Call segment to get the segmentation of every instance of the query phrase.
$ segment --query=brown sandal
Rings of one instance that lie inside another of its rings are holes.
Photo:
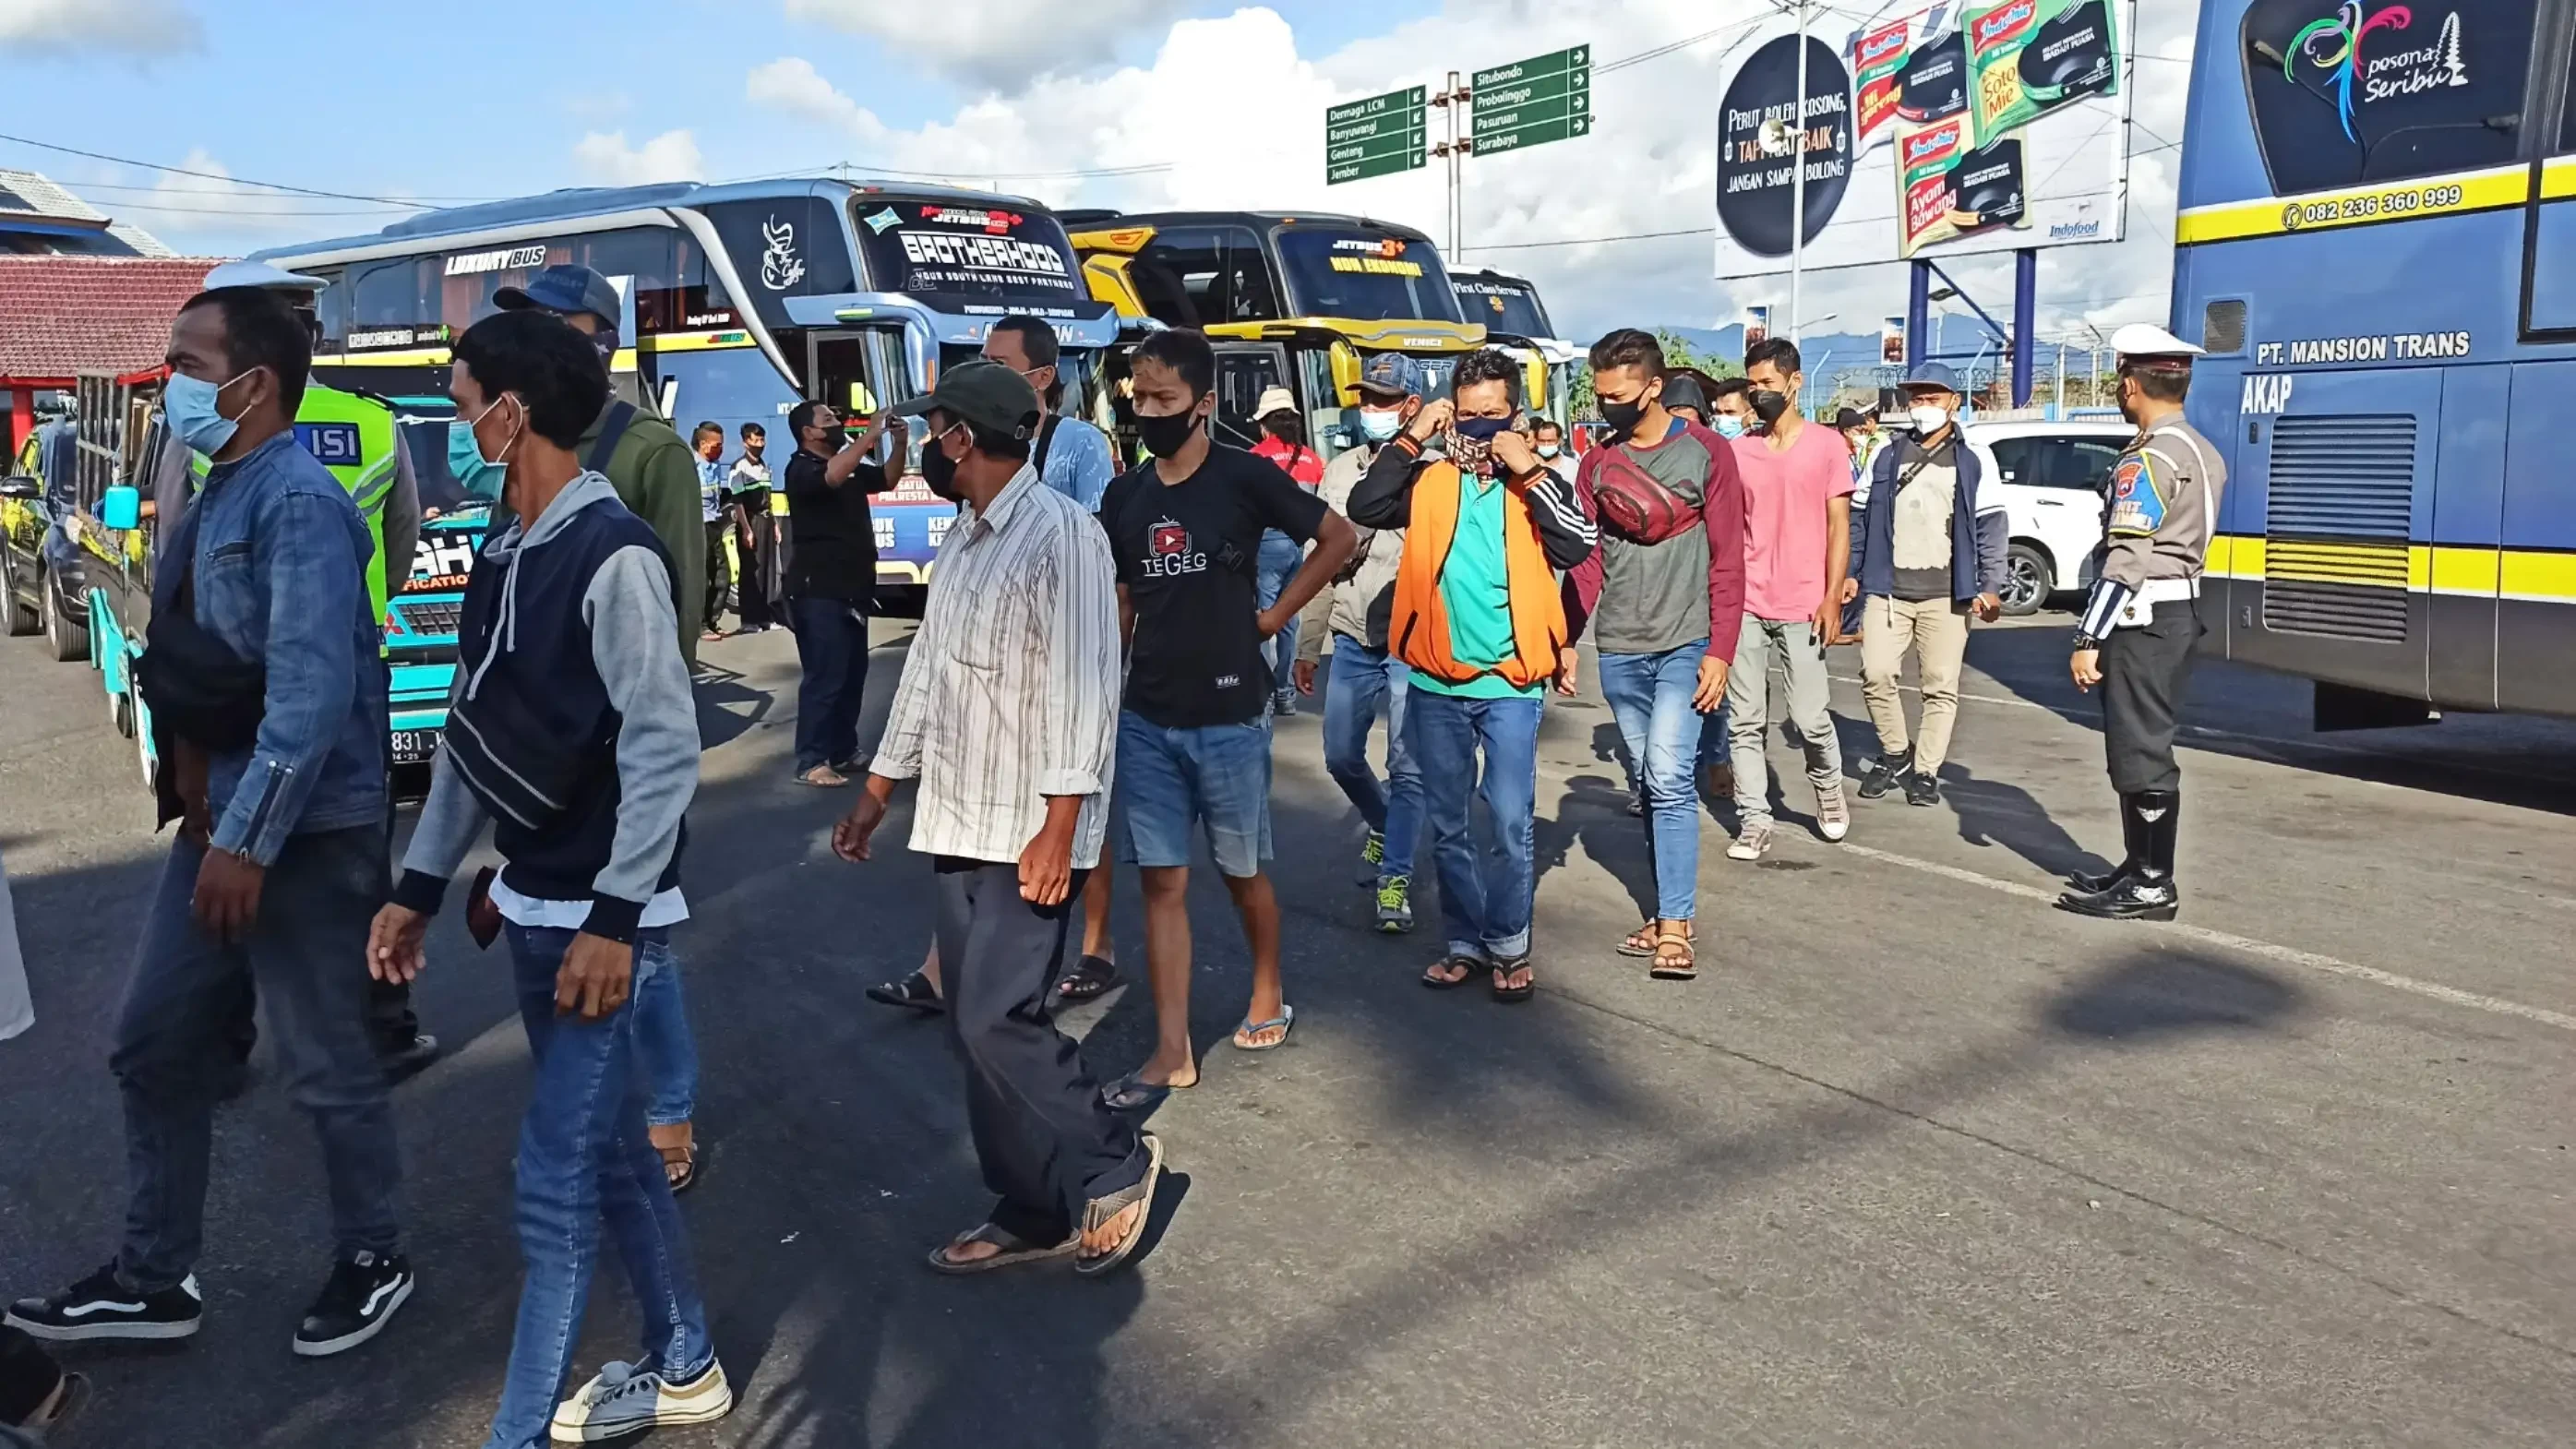
[[[693,1136],[687,1142],[670,1146],[655,1145],[662,1160],[670,1189],[675,1196],[685,1192],[699,1180],[697,1145]]]
[[[1694,941],[1687,928],[1666,925],[1658,930],[1650,977],[1657,980],[1688,981],[1697,979]]]

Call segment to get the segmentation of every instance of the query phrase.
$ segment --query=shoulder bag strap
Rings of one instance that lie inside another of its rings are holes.
[[[1031,462],[1034,469],[1043,475],[1055,436],[1063,420],[1061,415],[1051,413],[1043,421]]]
[[[624,434],[638,415],[638,409],[630,402],[619,400],[612,404],[603,422],[600,434],[583,463],[588,470],[605,474],[610,460]]]

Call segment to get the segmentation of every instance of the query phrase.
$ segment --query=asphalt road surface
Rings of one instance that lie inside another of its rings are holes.
[[[1550,706],[1542,746],[1537,1004],[1518,1010],[1414,985],[1437,940],[1377,938],[1350,873],[1357,826],[1322,772],[1313,708],[1277,730],[1277,869],[1296,1035],[1273,1054],[1230,1049],[1248,977],[1240,937],[1214,880],[1196,884],[1203,1084],[1159,1113],[1179,1191],[1140,1269],[1099,1283],[1050,1267],[952,1282],[923,1271],[920,1256],[983,1208],[942,1030],[864,1002],[861,988],[912,967],[928,935],[927,865],[899,850],[852,868],[825,844],[843,796],[790,782],[794,656],[784,633],[710,646],[682,952],[702,1055],[705,1182],[686,1200],[720,1351],[742,1399],[729,1421],[655,1441],[695,1449],[1088,1449],[1092,1446],[2297,1446],[2566,1446],[2576,1419],[2576,1213],[2570,1060],[2576,1045],[2576,726],[2499,718],[2331,738],[2305,732],[2303,686],[2204,665],[2190,716],[2180,924],[2113,926],[2048,910],[2053,876],[2118,843],[2093,709],[2064,680],[2063,619],[1979,633],[1942,806],[1864,803],[1845,847],[1808,834],[1809,792],[1791,768],[1779,847],[1757,868],[1704,854],[1699,983],[1661,985],[1610,951],[1647,899],[1641,824],[1626,815],[1608,713],[1594,698]],[[311,1137],[270,1076],[220,1118],[201,1337],[178,1351],[79,1353],[100,1394],[72,1443],[138,1449],[479,1445],[500,1381],[517,1284],[510,1164],[527,1073],[500,960],[475,952],[451,911],[438,924],[420,1010],[453,1052],[397,1095],[418,1295],[377,1343],[331,1361],[294,1360],[287,1338],[326,1267],[325,1205]],[[0,1293],[53,1290],[108,1256],[122,1209],[121,1113],[103,1060],[158,842],[133,767],[84,668],[46,662],[33,639],[0,643],[0,826],[41,1020],[0,1055]],[[1151,1010],[1137,990],[1068,1018],[1104,1073],[1142,1058]],[[632,1356],[633,1314],[613,1268],[601,1276],[580,1362]],[[1855,759],[1874,750],[1843,649],[1834,705]],[[870,688],[872,737],[904,653],[888,630]],[[1141,967],[1141,918],[1122,878],[1119,946]]]

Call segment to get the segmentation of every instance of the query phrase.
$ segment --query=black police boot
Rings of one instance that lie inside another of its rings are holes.
[[[2119,866],[2107,873],[2070,872],[2063,878],[2074,894],[2098,895],[2117,890],[2136,875],[2146,856],[2149,825],[2138,809],[2139,794],[2124,794],[2118,797],[2124,844],[2124,857]]]
[[[2059,909],[2103,919],[2171,921],[2178,912],[2179,896],[2174,870],[2178,830],[2180,798],[2178,792],[2140,792],[2123,803],[2139,817],[2145,829],[2144,849],[2137,870],[2109,891],[2087,894],[2069,892],[2056,902]]]
[[[1882,755],[1868,767],[1857,792],[1861,798],[1874,800],[1882,797],[1912,772],[1914,754],[1910,748],[1901,755],[1891,756]]]

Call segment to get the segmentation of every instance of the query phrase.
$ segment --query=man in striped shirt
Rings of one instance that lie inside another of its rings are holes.
[[[925,417],[923,475],[932,489],[962,506],[940,549],[924,614],[863,792],[833,834],[836,853],[863,862],[898,781],[919,778],[911,848],[933,859],[938,878],[937,954],[946,968],[950,1023],[966,1066],[970,1125],[986,1181],[1000,1199],[988,1218],[931,1253],[932,1269],[961,1275],[1073,1253],[1078,1273],[1103,1273],[1123,1262],[1142,1238],[1161,1164],[1161,1144],[1110,1110],[1048,1011],[1067,940],[1070,905],[1099,861],[1114,762],[1121,676],[1117,587],[1107,539],[1087,510],[1043,483],[1027,458],[1040,421],[1035,391],[1012,369],[980,360],[944,371],[933,392],[902,409]]]

